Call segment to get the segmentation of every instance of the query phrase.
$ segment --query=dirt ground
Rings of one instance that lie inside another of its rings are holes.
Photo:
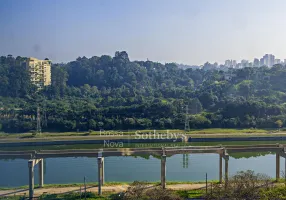
[[[48,194],[57,194],[73,192],[80,192],[80,187],[63,187],[61,188],[36,188],[34,191],[34,196],[39,196],[45,193]],[[169,189],[176,190],[190,190],[197,189],[205,187],[205,184],[176,184],[172,185],[167,185],[168,190]],[[17,195],[22,196],[26,195],[28,197],[29,193],[28,189],[18,189],[16,190],[0,190],[0,196],[10,196]],[[103,192],[114,192],[114,193],[126,191],[128,187],[128,185],[117,185],[115,186],[103,186],[102,189]],[[87,191],[94,192],[98,192],[98,188],[96,187],[91,187],[87,186]],[[84,191],[84,189],[82,186],[81,190]]]

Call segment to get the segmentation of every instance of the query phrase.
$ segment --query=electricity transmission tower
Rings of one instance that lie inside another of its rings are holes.
[[[42,110],[43,119],[42,122],[43,127],[46,128],[47,126],[47,115],[46,110],[47,112],[47,105],[46,107],[47,102],[46,104],[46,97],[44,100],[44,108]]]
[[[40,108],[38,105],[37,110],[37,133],[41,133],[41,119],[40,112]]]
[[[188,105],[186,105],[186,109],[185,120],[185,131],[189,131],[190,129],[189,122],[188,109]]]

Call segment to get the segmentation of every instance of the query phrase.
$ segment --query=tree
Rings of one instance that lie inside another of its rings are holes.
[[[13,132],[27,130],[33,127],[23,122],[35,120],[36,112],[36,103],[45,109],[45,116],[48,122],[45,130],[55,131],[82,130],[106,128],[111,129],[121,129],[172,128],[183,129],[185,122],[185,106],[189,105],[190,124],[194,128],[265,128],[282,127],[281,123],[277,124],[277,120],[286,121],[286,91],[285,86],[286,66],[277,65],[272,68],[265,67],[236,69],[214,68],[214,64],[206,63],[204,69],[195,68],[181,69],[174,63],[161,63],[149,61],[130,61],[127,52],[117,51],[113,57],[105,55],[88,58],[84,56],[68,63],[52,64],[52,85],[38,92],[30,80],[30,75],[25,66],[25,57],[17,56],[16,60],[12,55],[0,57],[0,89],[1,115],[0,122],[4,131]],[[232,76],[229,80],[226,76]]]
[[[91,119],[90,119],[88,123],[89,125],[89,129],[94,130],[96,129],[97,125],[95,120]]]
[[[65,68],[60,66],[61,65],[53,65],[51,69],[52,77],[52,83],[53,91],[56,96],[64,96],[66,87],[66,83],[68,79],[68,74]]]
[[[278,129],[279,131],[280,129],[283,125],[283,124],[282,120],[278,120],[274,123],[277,125]]]

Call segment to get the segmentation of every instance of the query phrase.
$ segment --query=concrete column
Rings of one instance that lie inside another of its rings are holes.
[[[102,171],[101,173],[102,177],[102,187],[104,184],[105,180],[104,167],[104,157],[102,157],[102,169],[101,167]]]
[[[166,155],[162,155],[161,160],[161,185],[164,190],[166,187]]]
[[[279,153],[276,153],[276,181],[279,181],[280,177],[280,157]]]
[[[102,171],[103,173],[102,168],[102,157],[98,157],[98,195],[102,195],[102,188],[101,190],[102,184]]]
[[[222,169],[223,165],[222,167],[222,155],[220,152],[219,157],[219,183],[222,183],[222,178],[223,174]]]
[[[41,159],[38,164],[39,166],[39,187],[43,187],[44,185],[44,162],[43,164],[44,160],[42,159]]]
[[[32,200],[34,195],[34,162],[36,161],[32,160],[30,160],[28,161],[29,175],[29,199]]]
[[[229,176],[228,168],[228,164],[229,156],[227,155],[226,154],[224,160],[225,158],[225,183],[226,187],[228,183],[228,174]]]

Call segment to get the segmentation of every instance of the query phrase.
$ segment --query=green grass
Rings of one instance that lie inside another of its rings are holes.
[[[266,133],[269,131],[262,129],[225,129],[217,128],[214,128],[210,129],[194,130],[192,130],[187,133],[192,134],[235,134],[252,133]]]
[[[74,192],[75,193],[61,194],[44,194],[39,197],[39,199],[46,200],[69,200],[84,199],[85,197],[85,195],[83,194],[78,193]],[[202,197],[205,193],[205,190],[192,190],[190,191],[184,190],[180,191],[175,191],[176,194],[183,198],[198,198]],[[97,194],[89,192],[86,193],[86,198],[88,200],[111,200],[118,199],[113,197],[115,197],[119,195],[119,194],[107,192],[102,195],[103,196],[98,196]],[[0,197],[0,199],[13,200],[21,200],[22,197],[18,196],[11,196],[9,197]]]
[[[205,193],[205,190],[201,189],[197,189],[199,190],[191,190],[187,191],[189,190],[176,191],[176,192],[180,197],[187,198],[198,198],[202,197]]]
[[[62,194],[45,194],[41,195],[38,199],[45,200],[76,200],[80,199],[93,200],[109,200],[114,199],[111,197],[115,195],[114,194],[106,193],[101,196],[98,196],[97,194],[89,192],[85,193],[87,194],[74,193]],[[8,197],[0,197],[1,200],[21,200],[24,198],[20,196],[10,196]]]
[[[4,139],[7,138],[7,139],[12,138],[29,139],[33,138],[37,139],[46,138],[69,137],[72,137],[76,139],[77,136],[89,138],[89,136],[99,136],[102,138],[106,138],[110,137],[111,134],[112,138],[119,137],[117,138],[123,137],[134,136],[135,138],[135,132],[143,134],[149,133],[153,134],[155,130],[138,130],[124,131],[116,130],[114,131],[108,131],[102,132],[98,131],[82,132],[45,132],[41,134],[33,135],[33,133],[10,134],[0,132],[0,138]],[[187,132],[183,130],[176,129],[168,130],[156,130],[156,134],[162,133],[160,134],[173,133],[178,133],[190,135],[219,134],[233,135],[238,134],[264,134],[269,132],[270,131],[277,131],[273,129],[268,130],[262,129],[226,129],[216,128],[212,128],[210,129],[191,130]]]

